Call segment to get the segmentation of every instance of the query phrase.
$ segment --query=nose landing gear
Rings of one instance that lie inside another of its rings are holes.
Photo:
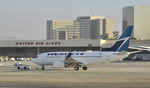
[[[43,64],[41,69],[44,70],[45,70],[45,66]]]

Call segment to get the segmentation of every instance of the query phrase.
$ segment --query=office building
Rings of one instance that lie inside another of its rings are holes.
[[[113,38],[113,19],[108,19],[103,16],[80,16],[82,17],[77,17],[76,21],[70,20],[69,21],[65,20],[51,20],[47,21],[47,40],[65,40],[82,39],[99,39],[100,37],[104,39],[109,39]]]
[[[83,39],[99,39],[99,37],[104,38],[102,39],[106,39],[106,37],[110,38],[108,39],[113,38],[113,19],[108,19],[103,16],[80,16],[82,17],[77,17],[77,20],[80,24],[80,38]]]
[[[47,40],[64,40],[79,39],[80,37],[80,27],[79,22],[74,21],[70,20],[51,20],[47,21]]]
[[[108,38],[110,38],[108,39],[113,38],[113,33],[114,27],[114,23],[113,19],[109,18],[105,19],[103,19],[103,36]]]
[[[132,25],[134,26],[133,33],[132,37],[133,35],[133,39],[134,38],[138,40],[149,40],[150,38],[150,6],[126,6],[128,7],[124,7],[123,10],[123,31],[127,26]]]

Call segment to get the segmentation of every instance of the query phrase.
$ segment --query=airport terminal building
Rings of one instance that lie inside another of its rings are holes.
[[[100,46],[104,49],[109,47],[113,45],[116,40],[104,40],[100,42],[99,40],[0,40],[0,56],[17,57],[35,57],[37,54],[46,52],[63,51],[69,51],[71,47],[72,50],[81,51],[91,50],[95,51],[96,50],[100,50]],[[149,46],[150,48],[150,41],[148,40],[132,40],[130,44],[130,46],[134,47],[143,46]]]
[[[68,51],[71,47],[73,51],[74,50],[97,50],[99,46],[99,44],[100,44],[98,40],[83,40],[85,41],[81,40],[66,40],[68,41],[62,40],[0,40],[0,56],[17,57],[34,57],[39,53],[54,51]]]

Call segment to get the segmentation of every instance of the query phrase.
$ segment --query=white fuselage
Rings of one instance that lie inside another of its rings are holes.
[[[123,59],[123,58],[127,57],[127,53],[126,55],[122,55],[118,54],[120,52],[110,52],[94,51],[90,51],[84,52],[86,51],[82,51],[78,52],[70,52],[72,53],[71,57],[75,60],[84,64],[97,64],[105,62],[115,61]],[[68,52],[46,52],[48,53],[44,53],[37,55],[37,57],[32,59],[32,62],[39,65],[54,65],[56,63],[64,63],[65,59],[65,58],[68,54]]]

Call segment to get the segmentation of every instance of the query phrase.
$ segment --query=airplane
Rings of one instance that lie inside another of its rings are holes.
[[[50,65],[54,66],[60,64],[64,65],[65,68],[72,67],[73,67],[75,71],[78,71],[80,67],[81,68],[84,70],[86,70],[89,68],[85,65],[94,64],[99,64],[105,62],[109,62],[121,60],[129,55],[128,51],[129,43],[130,41],[133,28],[133,26],[128,26],[121,36],[119,38],[112,47],[107,49],[108,50],[100,51],[77,51],[61,52],[49,52],[38,54],[35,59],[34,57],[31,61],[37,65],[41,65],[43,70],[45,69],[44,65]]]

